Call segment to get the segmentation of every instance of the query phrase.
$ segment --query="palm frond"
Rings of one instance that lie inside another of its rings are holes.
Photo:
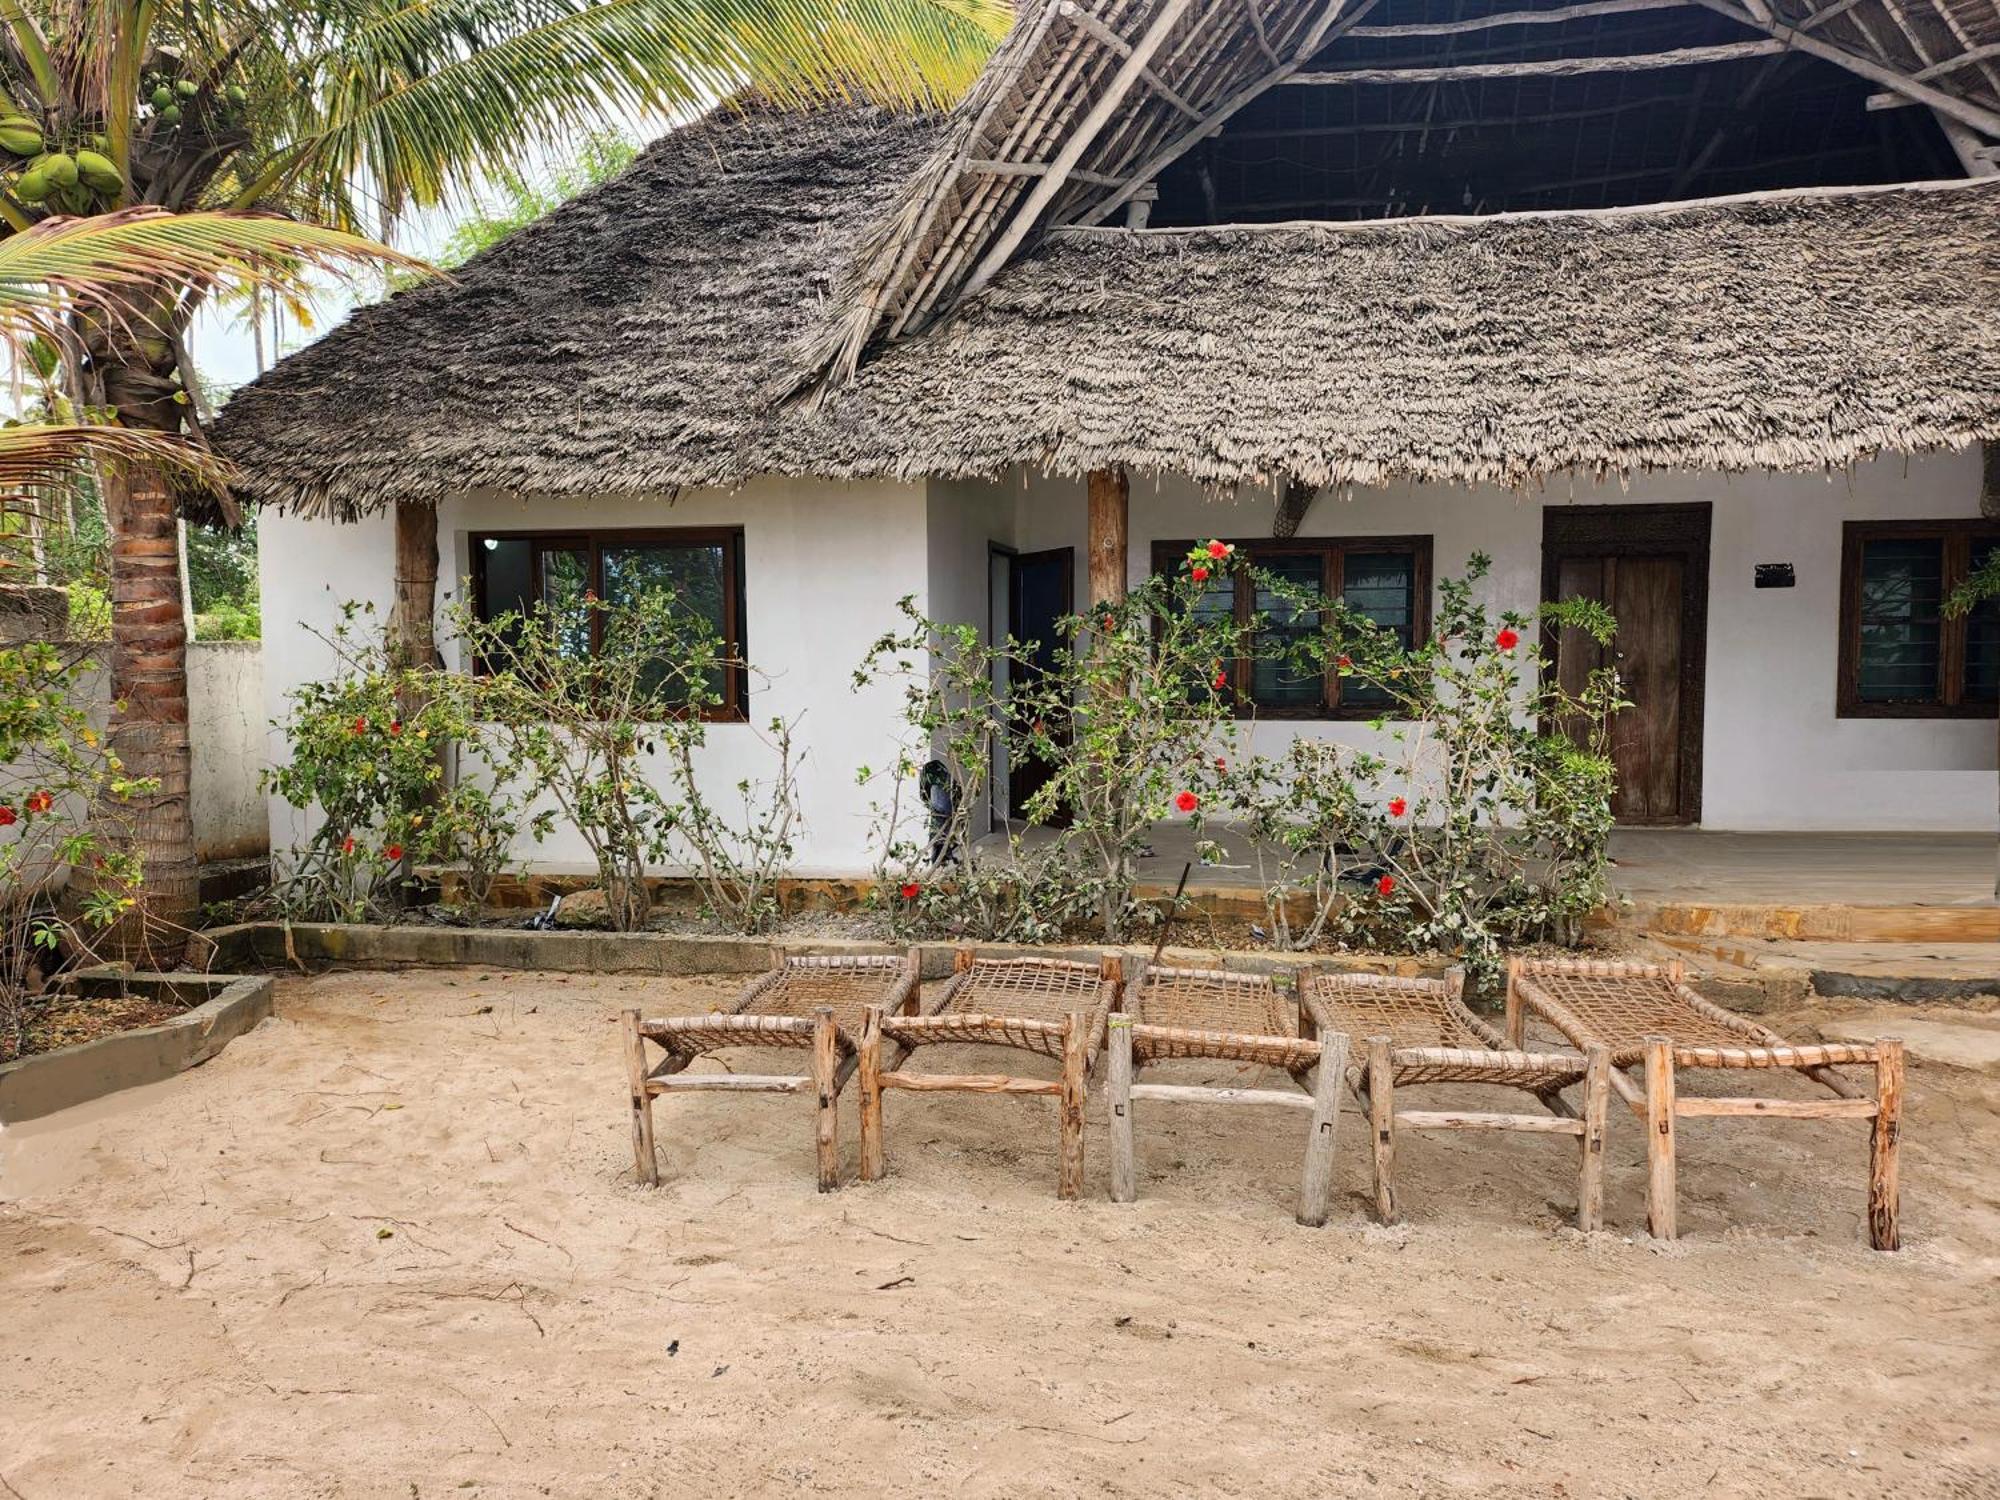
[[[172,472],[178,480],[212,492],[224,492],[234,473],[226,461],[194,440],[160,433],[103,425],[23,425],[0,427],[0,492],[53,487],[63,484],[84,464],[120,464],[155,467]]]
[[[423,273],[425,264],[378,244],[338,230],[259,213],[217,212],[178,214],[142,207],[82,218],[53,218],[0,240],[0,336],[21,336],[38,330],[48,313],[78,297],[97,298],[109,287],[169,283],[201,292],[221,283],[259,285],[282,292],[298,291],[309,272],[359,264],[387,264]]]

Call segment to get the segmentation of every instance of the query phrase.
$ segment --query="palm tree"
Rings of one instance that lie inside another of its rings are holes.
[[[1012,17],[1007,0],[318,0],[310,6],[259,0],[0,0],[0,164],[0,226],[19,234],[47,214],[97,215],[146,204],[174,211],[264,209],[344,230],[386,231],[405,212],[446,201],[488,171],[529,161],[543,145],[637,116],[682,114],[749,84],[782,103],[850,93],[909,106],[942,105],[965,88]],[[196,907],[175,486],[159,467],[118,465],[104,488],[111,554],[113,740],[134,773],[159,778],[157,803],[137,823],[149,914],[167,931],[187,923]],[[70,304],[67,369],[81,406],[108,408],[125,429],[176,435],[191,423],[191,378],[183,334],[211,285],[207,278],[138,277]]]

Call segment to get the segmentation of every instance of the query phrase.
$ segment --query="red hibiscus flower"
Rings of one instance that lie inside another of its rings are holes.
[[[906,882],[900,886],[900,897],[906,901],[914,901],[920,893],[920,885],[914,882]]]
[[[1102,618],[1100,626],[1101,630],[1108,633],[1114,630],[1116,626],[1115,618],[1111,615],[1107,614]]]
[[[10,826],[18,822],[18,814],[12,806],[0,805],[0,827]]]
[[[24,805],[30,814],[45,814],[53,807],[53,795],[45,790],[39,790],[26,797]]]
[[[1218,671],[1213,680],[1213,687],[1219,691],[1225,689],[1228,685],[1228,678],[1225,672]]]
[[[1345,654],[1341,654],[1336,659],[1336,666],[1342,669],[1348,669],[1352,667],[1353,663],[1351,657]]]
[[[1197,582],[1205,582],[1210,575],[1209,569],[1204,566],[1197,565],[1191,568],[1191,578]]]
[[[356,851],[356,839],[350,835],[344,838],[341,847],[341,853],[351,856]]]
[[[366,733],[368,728],[368,721],[365,717],[357,716],[353,723],[352,732],[358,736]]]
[[[1407,811],[1407,801],[1403,798],[1397,797],[1390,800],[1387,805],[1389,814],[1392,818],[1402,818]]]
[[[1513,651],[1519,643],[1519,635],[1511,628],[1502,628],[1495,637],[1496,644],[1501,651]]]
[[[1377,882],[1377,889],[1379,894],[1386,897],[1392,894],[1397,884],[1395,877],[1384,873]]]
[[[392,736],[397,736],[401,734],[403,726],[399,720],[394,720],[389,724],[387,732]]]
[[[1199,798],[1191,791],[1184,790],[1175,797],[1175,806],[1183,813],[1192,813],[1199,807]]]
[[[1212,540],[1207,546],[1206,550],[1210,557],[1219,560],[1225,557],[1229,550],[1226,544],[1219,540]]]
[[[1226,772],[1227,767],[1225,758],[1217,757],[1215,761],[1215,768],[1218,773]]]
[[[385,860],[391,863],[399,862],[403,856],[403,847],[399,844],[391,844],[384,849],[383,853]]]

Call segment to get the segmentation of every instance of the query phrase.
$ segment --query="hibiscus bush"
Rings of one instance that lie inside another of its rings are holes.
[[[84,687],[97,666],[80,647],[42,642],[0,645],[0,1062],[18,1055],[31,997],[59,964],[89,959],[93,938],[136,911],[142,871],[140,859],[115,821],[89,820],[92,805],[114,809],[122,798],[148,795],[158,789],[154,780],[128,777],[118,757],[106,748],[84,705]]]
[[[610,922],[621,932],[642,929],[653,909],[648,870],[664,864],[684,870],[700,894],[705,916],[735,932],[762,931],[778,916],[778,881],[790,862],[800,825],[792,722],[774,718],[753,732],[767,752],[768,776],[736,778],[725,803],[707,790],[697,770],[730,676],[748,677],[748,664],[731,658],[706,616],[679,606],[668,590],[650,590],[616,603],[588,595],[484,622],[463,606],[452,612],[452,625],[471,657],[485,666],[477,687],[482,739],[507,764],[521,766],[564,818],[591,851]]]
[[[928,621],[908,595],[898,602],[899,626],[878,639],[853,676],[857,689],[888,681],[900,687],[902,731],[894,759],[886,767],[861,767],[858,782],[880,789],[872,808],[876,830],[875,900],[897,938],[937,937],[1024,942],[1050,941],[1090,914],[1090,903],[1065,840],[1035,836],[1008,823],[989,831],[984,810],[996,763],[1018,747],[1003,686],[1033,658],[1035,642],[987,644],[976,627]]]
[[[1482,980],[1498,973],[1503,945],[1528,940],[1574,941],[1581,918],[1607,900],[1607,853],[1614,775],[1608,752],[1611,718],[1623,705],[1615,668],[1596,668],[1575,691],[1565,689],[1534,639],[1541,629],[1573,630],[1608,646],[1616,623],[1603,605],[1581,600],[1544,604],[1536,615],[1491,611],[1478,595],[1491,560],[1476,554],[1461,578],[1440,581],[1438,622],[1431,638],[1406,648],[1397,635],[1331,599],[1323,605],[1324,628],[1304,647],[1324,666],[1378,689],[1390,702],[1373,726],[1387,743],[1380,751],[1298,741],[1280,758],[1251,760],[1225,790],[1266,846],[1267,908],[1279,940],[1306,947],[1325,937],[1380,947],[1443,951],[1462,958]]]
[[[476,679],[427,667],[405,667],[394,657],[369,605],[348,603],[332,634],[321,637],[336,657],[334,674],[289,692],[286,713],[276,723],[291,749],[288,763],[264,774],[265,788],[319,821],[304,844],[292,849],[288,869],[273,891],[280,912],[300,920],[367,921],[394,915],[414,892],[418,864],[460,864],[466,869],[468,905],[482,906],[521,832],[545,832],[548,818],[528,819],[522,760],[484,741],[479,732],[480,686]]]

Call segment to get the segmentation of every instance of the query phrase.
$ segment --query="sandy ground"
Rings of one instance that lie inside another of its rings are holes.
[[[1092,1091],[1088,1198],[1056,1203],[1053,1107],[1044,1099],[890,1096],[888,1182],[815,1195],[806,1101],[709,1095],[660,1106],[664,1188],[633,1186],[615,1011],[717,993],[703,984],[470,973],[330,976],[281,986],[280,1015],[193,1075],[0,1134],[0,1497],[93,1497],[941,1495],[2000,1496],[2000,1077],[1932,1065],[1915,1067],[1905,1163],[1907,1250],[1893,1257],[1867,1251],[1860,1222],[1865,1131],[1854,1124],[1695,1122],[1684,1138],[1682,1242],[1665,1248],[1643,1238],[1636,1129],[1615,1118],[1607,1233],[1586,1238],[1560,1226],[1574,1204],[1572,1148],[1550,1137],[1432,1136],[1405,1145],[1405,1226],[1371,1226],[1358,1117],[1347,1114],[1336,1219],[1318,1232],[1293,1225],[1302,1115],[1153,1105],[1140,1122],[1141,1202],[1106,1202],[1101,1098]],[[853,1168],[852,1096],[842,1142]]]

